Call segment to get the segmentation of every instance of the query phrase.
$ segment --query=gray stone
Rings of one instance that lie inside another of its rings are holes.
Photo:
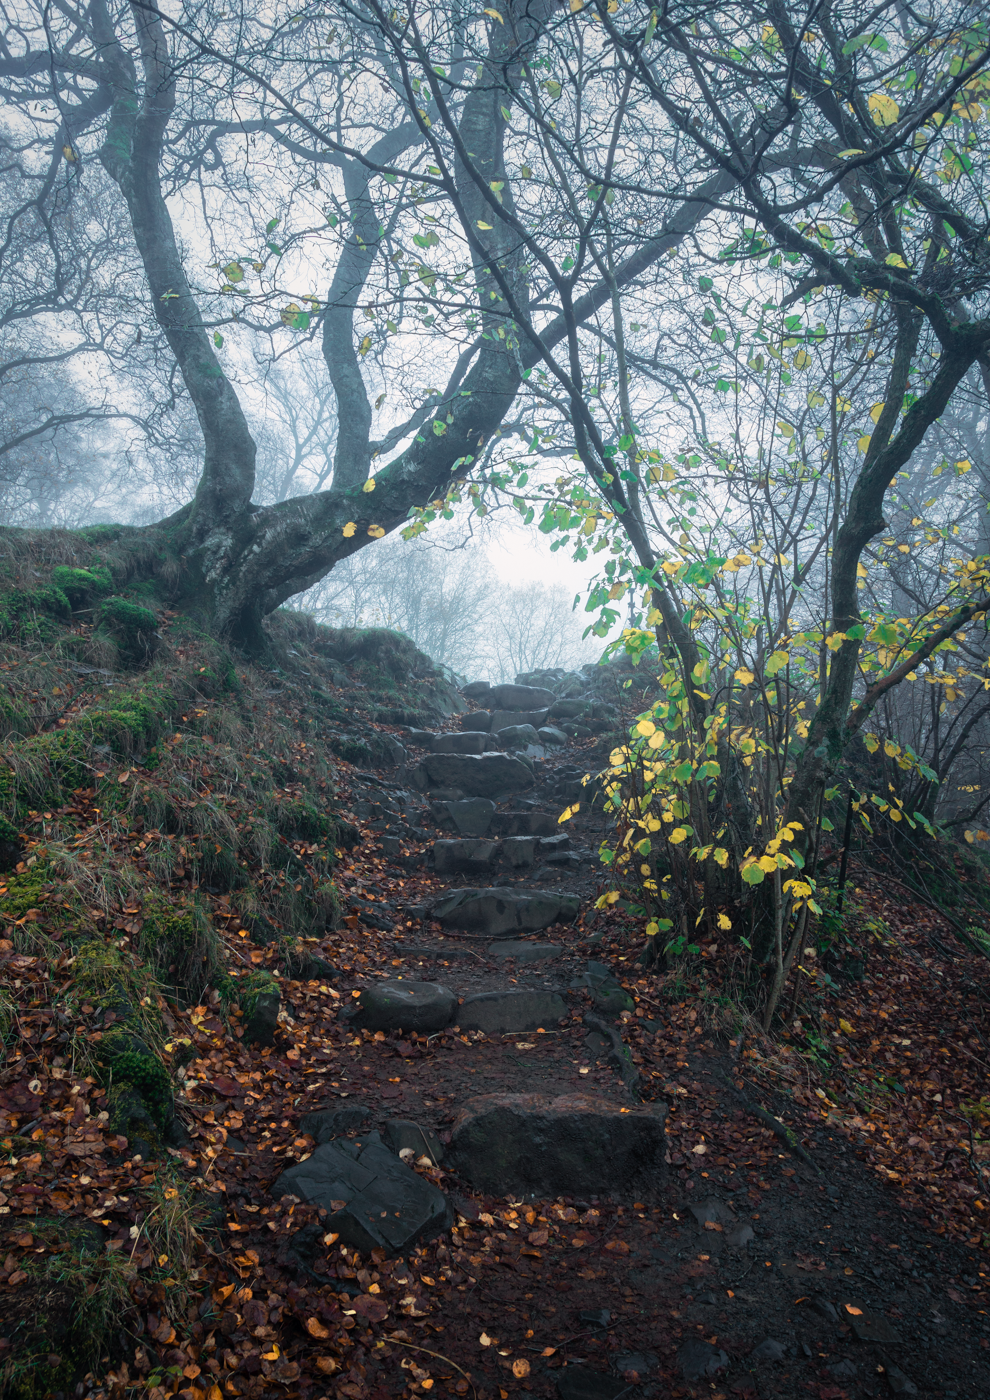
[[[484,836],[492,822],[495,805],[489,798],[470,798],[456,802],[435,802],[431,804],[431,814],[438,825],[448,827],[452,824],[461,836],[478,837]]]
[[[518,836],[505,839],[502,844],[502,852],[509,865],[514,868],[527,868],[534,864],[535,860],[538,838],[530,836]]]
[[[509,811],[495,813],[492,822],[492,828],[502,836],[530,835],[542,837],[551,836],[558,830],[557,816],[551,813],[531,811]]]
[[[659,1358],[655,1353],[619,1353],[612,1356],[610,1365],[622,1377],[632,1372],[641,1379],[657,1370],[659,1366]]]
[[[463,873],[484,874],[490,871],[496,860],[499,850],[499,843],[480,839],[464,839],[460,840],[440,840],[433,843],[434,865],[437,874]]]
[[[784,1344],[774,1339],[768,1337],[756,1346],[750,1354],[750,1360],[757,1362],[779,1362],[786,1358],[787,1350]]]
[[[399,837],[388,835],[384,835],[381,840],[381,846],[383,854],[390,857],[399,856],[402,852],[402,844]]]
[[[839,1316],[833,1304],[828,1299],[818,1296],[811,1299],[808,1307],[826,1320],[833,1323],[838,1324],[839,1320]]]
[[[731,1209],[716,1198],[710,1197],[703,1201],[690,1204],[689,1209],[697,1222],[703,1229],[707,1223],[727,1225],[735,1224],[737,1218]]]
[[[403,981],[383,982],[362,991],[358,1001],[357,1024],[372,1031],[400,1030],[430,1033],[443,1029],[453,1021],[458,999],[454,992],[439,983]]]
[[[664,1174],[666,1104],[624,1106],[591,1095],[573,1094],[551,1098],[537,1094],[492,1094],[470,1099],[461,1107],[453,1125],[448,1155],[456,1169],[479,1189],[503,1197],[508,1192],[539,1197],[603,1195],[607,1192],[638,1199],[661,1183]]]
[[[371,1116],[371,1109],[362,1104],[354,1103],[342,1107],[326,1110],[315,1110],[301,1116],[299,1123],[299,1131],[313,1137],[317,1144],[327,1143],[335,1137],[358,1128]]]
[[[725,1233],[726,1242],[730,1247],[737,1248],[745,1247],[749,1242],[755,1238],[755,1232],[752,1226],[747,1223],[742,1223]]]
[[[695,1382],[715,1375],[718,1371],[727,1367],[729,1358],[725,1352],[708,1343],[696,1338],[689,1338],[676,1353],[682,1375],[689,1382]]]
[[[271,1189],[274,1200],[289,1195],[324,1208],[329,1214],[320,1227],[339,1236],[341,1242],[366,1254],[376,1247],[391,1255],[404,1254],[418,1242],[446,1230],[451,1218],[445,1194],[410,1168],[381,1142],[371,1142],[365,1145],[337,1142],[320,1144],[308,1158],[282,1173]]]
[[[915,1395],[919,1393],[917,1387],[901,1369],[897,1366],[886,1356],[882,1356],[882,1361],[884,1365],[886,1378],[892,1392],[901,1395]],[[946,1390],[944,1394],[950,1394]]]
[[[578,1315],[579,1321],[592,1328],[603,1330],[608,1327],[612,1315],[610,1310],[604,1309],[586,1309],[580,1311]]]
[[[566,744],[568,736],[559,729],[552,726],[543,726],[537,731],[540,742],[545,746],[554,747],[558,747]]]
[[[536,729],[546,723],[548,710],[542,709],[530,711],[497,710],[492,712],[490,726],[490,731],[493,735],[497,734],[501,741],[502,733],[505,729],[527,724],[532,726]]]
[[[398,1155],[411,1150],[417,1160],[421,1155],[430,1158],[434,1165],[439,1165],[443,1158],[443,1148],[435,1133],[431,1129],[422,1127],[413,1120],[397,1119],[390,1119],[384,1126],[384,1137],[387,1145]]]
[[[487,694],[491,689],[490,683],[486,681],[475,681],[467,684],[461,688],[460,692],[466,699],[473,700],[479,699]]]
[[[405,735],[407,745],[419,747],[429,746],[431,742],[436,736],[433,731],[414,729],[406,730]]]
[[[461,732],[440,734],[435,736],[432,740],[429,747],[433,753],[479,754],[484,752],[489,737],[481,731],[466,730]]]
[[[489,954],[498,959],[513,959],[520,964],[524,964],[548,961],[559,957],[563,951],[562,945],[547,943],[535,943],[518,940],[510,940],[492,943],[488,947]]]
[[[524,1032],[554,1028],[567,1013],[567,1005],[556,993],[546,991],[519,989],[480,993],[464,999],[457,1012],[457,1021],[462,1030],[479,1030],[489,1033]]]
[[[449,892],[433,906],[433,916],[445,927],[495,936],[523,932],[537,932],[557,922],[572,922],[580,907],[580,898],[552,891],[526,891],[504,886],[480,889],[468,888]]]
[[[604,1372],[594,1370],[581,1364],[569,1364],[555,1374],[556,1386],[561,1400],[615,1400],[628,1389],[626,1382]]]
[[[549,708],[548,718],[553,720],[564,719],[575,719],[582,715],[590,709],[588,702],[582,699],[572,698],[563,698],[555,701]]]
[[[537,731],[531,723],[511,725],[500,729],[497,734],[498,742],[505,747],[514,750],[520,750],[531,756],[543,756],[543,748]]]
[[[556,698],[552,691],[536,687],[510,684],[502,684],[491,688],[485,695],[486,703],[492,707],[504,710],[521,711],[539,709],[546,709],[553,704]]]
[[[458,788],[462,796],[476,796],[496,798],[527,790],[534,785],[533,775],[517,757],[495,752],[477,755],[463,754],[428,754],[421,765],[414,771],[426,788]]]
[[[829,1367],[831,1373],[834,1378],[838,1380],[854,1380],[858,1373],[858,1369],[853,1361],[848,1357]]]
[[[488,733],[491,727],[491,712],[480,710],[470,712],[461,716],[460,722],[462,731],[477,731]]]
[[[549,836],[542,837],[540,841],[540,850],[542,854],[547,856],[570,849],[571,837],[566,833],[559,833]]]
[[[244,1031],[244,1039],[245,1043],[271,1047],[274,1046],[281,1000],[280,991],[276,988],[258,994],[250,1015],[245,1022]]]
[[[381,766],[392,767],[401,767],[408,761],[408,755],[406,750],[393,735],[386,733],[379,733],[377,737],[380,746],[381,756]]]

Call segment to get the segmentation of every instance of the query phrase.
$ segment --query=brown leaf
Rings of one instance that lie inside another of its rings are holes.
[[[246,1092],[245,1087],[232,1078],[220,1075],[211,1080],[211,1086],[215,1091],[223,1096],[231,1098],[243,1096]]]
[[[330,1336],[330,1331],[315,1317],[309,1317],[305,1323],[305,1329],[309,1335],[317,1339],[324,1340]]]
[[[524,1358],[518,1358],[512,1362],[512,1371],[514,1376],[518,1379],[524,1378],[530,1374],[531,1367],[529,1361]]]
[[[536,1246],[541,1246],[547,1244],[549,1236],[547,1229],[538,1229],[529,1233],[528,1238],[529,1243]]]
[[[9,1278],[8,1283],[12,1286],[16,1286],[25,1281],[29,1275],[23,1270],[17,1270]]]
[[[387,1317],[389,1310],[387,1303],[379,1297],[363,1294],[351,1300],[356,1313],[369,1322],[381,1322]]]
[[[605,1247],[606,1250],[621,1255],[625,1255],[630,1253],[630,1246],[623,1240],[616,1239],[608,1242]]]

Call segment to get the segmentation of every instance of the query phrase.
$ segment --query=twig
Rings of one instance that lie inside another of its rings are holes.
[[[473,1394],[477,1395],[471,1376],[448,1358],[439,1353],[430,1350],[407,1342],[386,1333],[387,1341],[395,1345],[399,1345],[425,1353],[450,1365],[463,1376],[471,1386]]]
[[[789,1150],[807,1165],[820,1175],[822,1171],[797,1140],[793,1132],[766,1110],[746,1098],[727,1075],[719,1075],[746,1110],[769,1128],[787,1146]]]

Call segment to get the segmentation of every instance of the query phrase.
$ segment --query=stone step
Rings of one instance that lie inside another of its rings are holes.
[[[494,936],[523,932],[537,932],[559,922],[572,923],[580,908],[580,897],[555,891],[520,890],[510,887],[490,887],[486,888],[468,888],[449,892],[433,905],[432,916],[445,927]]]

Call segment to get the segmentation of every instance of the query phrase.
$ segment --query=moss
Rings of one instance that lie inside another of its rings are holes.
[[[19,704],[5,695],[0,694],[0,738],[26,736],[33,732],[35,725],[29,710],[26,706]]]
[[[278,832],[289,839],[332,842],[335,832],[335,823],[327,814],[319,811],[311,804],[304,801],[283,801],[278,804],[275,811],[275,824]]]
[[[51,583],[65,594],[73,609],[82,608],[94,599],[109,593],[114,583],[109,570],[101,566],[89,569],[73,568],[66,566],[59,566],[52,570]]]
[[[185,903],[152,889],[144,901],[142,926],[138,937],[137,950],[159,982],[176,993],[180,1001],[197,1001],[208,986],[215,985],[225,975],[222,943],[202,909],[194,903]]]
[[[133,664],[140,664],[150,659],[157,649],[159,642],[157,635],[158,621],[156,614],[150,610],[120,597],[108,598],[101,606],[97,616],[99,630],[111,636],[124,657]]]
[[[256,1008],[259,996],[267,994],[280,994],[279,982],[265,969],[256,969],[237,979],[236,983],[238,1003],[245,1019],[250,1018]]]
[[[12,1038],[15,1021],[15,1005],[12,999],[4,989],[0,987],[0,1064],[5,1063],[7,1046]]]
[[[142,1042],[124,1028],[116,1028],[105,1035],[99,1045],[100,1062],[105,1078],[112,1088],[127,1085],[137,1092],[159,1130],[164,1129],[174,1115],[174,1103],[171,1079],[163,1062]]]
[[[69,599],[59,587],[50,586],[34,590],[8,589],[0,597],[0,637],[10,638],[21,642],[45,642],[53,639],[59,631],[55,621],[67,621],[71,614]]]

